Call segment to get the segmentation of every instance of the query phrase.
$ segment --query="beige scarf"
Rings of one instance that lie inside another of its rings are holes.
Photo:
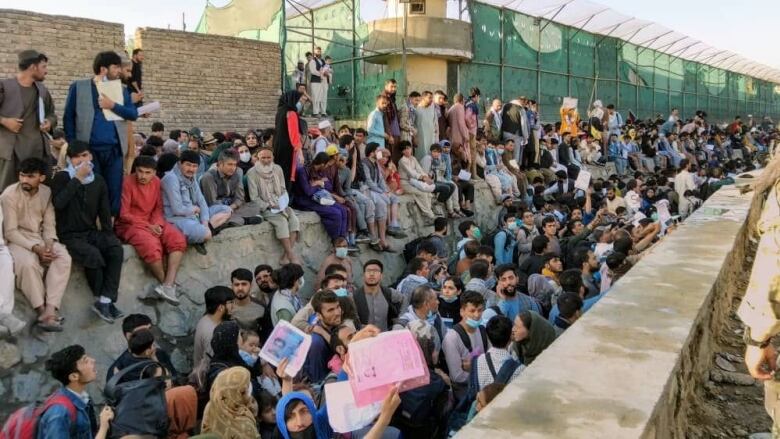
[[[281,168],[277,164],[272,164],[268,166],[264,166],[260,162],[256,162],[255,168],[260,179],[259,189],[260,193],[260,198],[270,205],[279,206],[279,199],[286,191]]]

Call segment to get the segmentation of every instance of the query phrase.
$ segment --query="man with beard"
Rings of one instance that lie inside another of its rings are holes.
[[[15,77],[0,81],[0,191],[17,181],[17,169],[20,162],[29,157],[45,158],[47,154],[45,134],[55,128],[57,120],[52,99],[47,89],[43,84],[47,74],[48,57],[34,50],[23,50],[18,56],[19,71]],[[44,116],[44,120],[38,120],[42,112]],[[42,103],[44,108],[38,108]]]
[[[482,321],[485,323],[495,316],[500,315],[506,316],[512,320],[519,314],[524,311],[529,310],[541,313],[541,308],[535,300],[527,295],[517,291],[519,279],[517,272],[517,267],[513,264],[504,264],[497,267],[495,271],[497,280],[496,291],[498,298],[497,305],[487,308],[484,313]]]
[[[400,138],[400,128],[399,113],[396,102],[397,82],[393,79],[389,79],[385,81],[384,89],[380,95],[386,97],[388,104],[384,111],[385,122],[384,125],[385,133],[389,136],[388,141],[391,152],[391,160],[397,165],[402,155],[402,151],[399,146]]]
[[[363,269],[363,286],[355,291],[354,299],[361,325],[374,325],[382,331],[386,331],[392,327],[392,322],[399,316],[399,310],[404,308],[404,296],[393,289],[381,285],[383,270],[383,265],[381,261],[375,259],[365,262]]]
[[[93,63],[94,77],[75,81],[69,88],[63,120],[67,140],[70,144],[76,139],[88,143],[94,159],[94,172],[104,178],[107,184],[112,214],[117,215],[120,207],[123,172],[123,161],[128,151],[127,120],[133,121],[137,119],[138,113],[128,90],[123,88],[123,102],[114,102],[103,94],[98,93],[96,83],[120,79],[122,60],[116,52],[107,51],[97,54]],[[109,110],[122,119],[109,122],[102,110]]]
[[[204,294],[206,312],[196,325],[195,334],[193,345],[193,366],[198,368],[205,359],[207,361],[213,353],[211,342],[215,328],[224,321],[229,320],[234,304],[236,298],[234,293],[230,288],[223,286],[215,286],[208,289]]]
[[[334,353],[330,347],[330,343],[317,331],[312,331],[312,337],[311,346],[309,350],[301,372],[303,377],[308,378],[313,384],[322,382],[329,372],[328,364],[329,360],[333,357]],[[325,332],[329,334],[342,323],[342,309],[336,293],[330,290],[319,290],[312,298],[312,305],[317,317],[317,321],[316,325],[322,328]]]
[[[261,321],[266,313],[266,308],[257,300],[251,296],[251,285],[253,278],[252,272],[244,268],[238,268],[231,273],[231,287],[235,296],[235,300],[232,315],[233,320],[237,321],[242,328],[254,331],[258,333],[261,331]]]
[[[38,314],[38,327],[45,331],[62,331],[61,321],[58,312],[69,278],[71,265],[71,258],[65,246],[58,242],[55,225],[55,214],[51,199],[51,189],[42,184],[46,177],[46,165],[42,158],[30,158],[22,161],[19,166],[19,182],[7,187],[0,196],[4,218],[3,225],[3,233],[14,262],[17,289],[21,290]]]
[[[265,264],[260,264],[255,268],[254,273],[255,281],[258,287],[259,291],[255,296],[256,301],[267,310],[269,309],[274,293],[278,290],[278,286],[274,283],[272,274],[274,269],[269,265]],[[261,340],[267,340],[273,329],[273,325],[270,312],[265,312],[261,318],[259,323],[260,327],[259,335]]]

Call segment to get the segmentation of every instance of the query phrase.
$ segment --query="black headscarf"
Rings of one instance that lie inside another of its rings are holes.
[[[275,119],[275,133],[273,142],[274,158],[275,163],[281,167],[284,175],[287,192],[291,193],[292,186],[291,175],[294,164],[293,153],[294,149],[288,132],[287,113],[291,111],[297,113],[297,105],[302,95],[296,90],[288,90],[280,96]],[[305,121],[297,115],[298,119],[299,131],[302,137],[307,131],[307,127]]]
[[[240,329],[238,324],[234,321],[226,321],[219,324],[214,330],[211,342],[213,354],[211,359],[211,363],[221,363],[229,367],[238,366],[246,366],[239,353],[238,341]]]

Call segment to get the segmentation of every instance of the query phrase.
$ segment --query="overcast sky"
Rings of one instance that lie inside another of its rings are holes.
[[[748,58],[780,69],[780,44],[777,37],[777,23],[780,18],[780,0],[745,0],[737,2],[730,0],[659,0],[649,1],[598,0],[598,2],[625,14],[659,23],[719,48],[739,53]],[[136,27],[182,28],[182,13],[188,30],[195,28],[206,4],[206,0],[134,0],[129,2],[82,0],[0,0],[0,8],[20,8],[45,13],[77,16],[124,23],[126,35],[133,35]],[[364,5],[364,9],[374,9],[371,15],[381,15],[385,3],[379,0],[370,0],[374,8]],[[220,6],[227,4],[230,0],[212,0],[212,4]]]

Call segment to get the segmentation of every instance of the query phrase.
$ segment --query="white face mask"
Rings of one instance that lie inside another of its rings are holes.
[[[241,162],[242,162],[246,163],[250,161],[251,157],[251,155],[249,152],[240,153],[240,155],[239,155]]]

